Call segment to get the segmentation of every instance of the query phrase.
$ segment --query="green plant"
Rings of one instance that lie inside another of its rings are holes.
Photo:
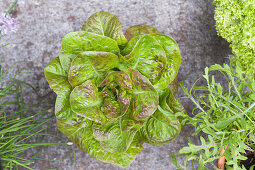
[[[124,37],[120,23],[116,16],[106,12],[98,12],[91,16],[82,27],[82,31],[76,32],[72,32],[64,36],[62,43],[62,47],[58,57],[49,63],[44,70],[45,76],[50,86],[57,95],[55,110],[58,129],[78,145],[82,150],[86,151],[98,160],[123,167],[128,166],[142,149],[142,142],[146,142],[152,144],[164,144],[173,140],[179,133],[181,129],[181,125],[179,121],[176,117],[175,113],[183,110],[182,106],[178,104],[174,97],[177,90],[177,75],[181,60],[178,46],[172,38],[158,33],[156,29],[150,26],[141,25],[132,27],[127,30]],[[168,88],[169,83],[171,89]]]
[[[217,64],[205,69],[205,75],[202,76],[206,80],[207,86],[194,86],[189,90],[182,84],[180,85],[187,96],[196,106],[192,112],[198,112],[192,117],[188,117],[184,118],[196,129],[193,135],[197,135],[201,131],[207,135],[207,139],[201,136],[200,139],[201,144],[197,145],[189,141],[188,146],[181,149],[178,154],[186,154],[185,166],[180,166],[185,169],[187,161],[198,161],[199,166],[198,169],[208,169],[207,165],[212,165],[216,170],[217,168],[213,162],[224,155],[226,159],[226,169],[246,169],[240,166],[240,161],[248,159],[244,155],[246,151],[250,151],[254,152],[255,148],[255,81],[245,78],[242,73],[241,64],[237,62],[236,69],[226,64],[222,66]],[[214,74],[220,73],[225,79],[227,87],[224,87],[219,83],[215,81]],[[225,153],[222,155],[219,154],[223,147],[226,147]],[[173,160],[175,160],[175,156],[173,154]]]
[[[4,88],[3,86],[0,89],[0,153],[0,157],[2,165],[6,169],[19,169],[19,167],[23,167],[29,169],[33,169],[28,166],[34,163],[34,160],[39,159],[43,159],[37,157],[37,153],[35,153],[31,156],[25,156],[24,154],[32,150],[29,149],[40,146],[59,145],[68,145],[65,143],[54,143],[46,142],[48,143],[41,142],[41,136],[53,136],[44,132],[52,125],[50,121],[54,120],[54,115],[49,115],[48,110],[53,107],[51,106],[41,110],[42,111],[38,110],[39,107],[43,107],[43,103],[33,106],[27,106],[26,102],[23,96],[23,86],[34,88],[26,82],[15,79],[16,76],[20,74],[11,75],[7,76],[8,69],[4,73],[0,67],[1,72],[0,76],[0,83],[3,85],[4,83],[7,84]],[[36,113],[34,110],[37,108]],[[35,140],[35,142],[30,142]],[[24,72],[23,74],[28,72]]]
[[[218,34],[224,38],[231,43],[232,51],[234,55],[233,59],[240,62],[242,66],[242,71],[244,74],[252,79],[255,79],[255,27],[254,29],[255,21],[255,8],[253,0],[214,0],[213,4],[216,5],[215,12],[216,27]]]

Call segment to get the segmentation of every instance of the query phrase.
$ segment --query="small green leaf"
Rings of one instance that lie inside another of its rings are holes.
[[[159,90],[163,89],[172,82],[177,75],[181,64],[181,56],[179,48],[177,44],[174,39],[168,36],[161,34],[152,34],[151,36],[157,41],[164,50],[166,55],[166,65],[158,82],[154,85],[156,89],[160,89]]]
[[[55,112],[56,118],[66,123],[70,123],[74,120],[72,119],[76,119],[76,115],[71,109],[69,98],[70,98],[70,94],[72,90],[71,87],[68,92],[68,90],[64,91],[63,92],[58,94],[56,99],[55,106]]]
[[[171,153],[171,159],[174,165],[178,168],[180,168],[177,162],[177,159],[175,154],[173,153]]]

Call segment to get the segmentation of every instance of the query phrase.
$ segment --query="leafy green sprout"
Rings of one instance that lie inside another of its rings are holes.
[[[254,112],[255,106],[255,81],[244,77],[242,71],[241,64],[237,62],[237,64],[235,68],[226,64],[223,65],[223,67],[217,64],[205,69],[205,75],[202,76],[207,82],[206,86],[196,86],[195,83],[190,90],[181,83],[181,86],[186,95],[185,98],[189,98],[196,106],[192,112],[195,117],[185,117],[185,120],[195,128],[193,135],[197,135],[200,132],[204,132],[207,136],[207,138],[200,136],[200,145],[193,144],[190,139],[187,147],[182,148],[177,154],[186,154],[186,159],[183,165],[177,165],[176,156],[172,154],[172,160],[177,169],[186,169],[187,163],[197,161],[198,163],[198,169],[208,169],[209,164],[216,169],[215,162],[218,158],[223,156],[218,154],[224,146],[228,146],[224,154],[227,161],[226,164],[226,168],[239,169],[245,169],[244,166],[240,166],[241,161],[248,159],[244,155],[246,151],[250,151],[254,152],[255,148],[255,116]],[[220,83],[216,82],[214,75],[215,71],[219,71],[225,79],[227,83],[227,88],[223,87]],[[199,112],[196,114],[193,112]]]

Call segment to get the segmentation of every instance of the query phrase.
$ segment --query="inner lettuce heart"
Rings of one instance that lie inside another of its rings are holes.
[[[100,11],[96,13],[89,18],[84,24],[81,31],[68,33],[62,40],[62,47],[58,56],[47,65],[44,70],[45,76],[51,88],[57,95],[55,106],[55,113],[57,121],[57,128],[84,151],[101,161],[123,167],[129,166],[135,158],[143,149],[142,144],[144,142],[156,145],[169,143],[177,137],[182,127],[180,121],[176,115],[177,112],[185,112],[182,106],[175,100],[174,95],[177,91],[178,83],[177,76],[181,61],[179,48],[177,44],[171,37],[159,33],[154,27],[146,25],[139,25],[128,28],[124,36],[118,17],[107,12]]]

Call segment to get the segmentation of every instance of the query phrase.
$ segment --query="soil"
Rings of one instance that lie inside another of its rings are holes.
[[[247,151],[245,155],[248,159],[240,162],[241,167],[243,164],[247,170],[248,169],[249,170],[252,165],[255,165],[255,152]]]

